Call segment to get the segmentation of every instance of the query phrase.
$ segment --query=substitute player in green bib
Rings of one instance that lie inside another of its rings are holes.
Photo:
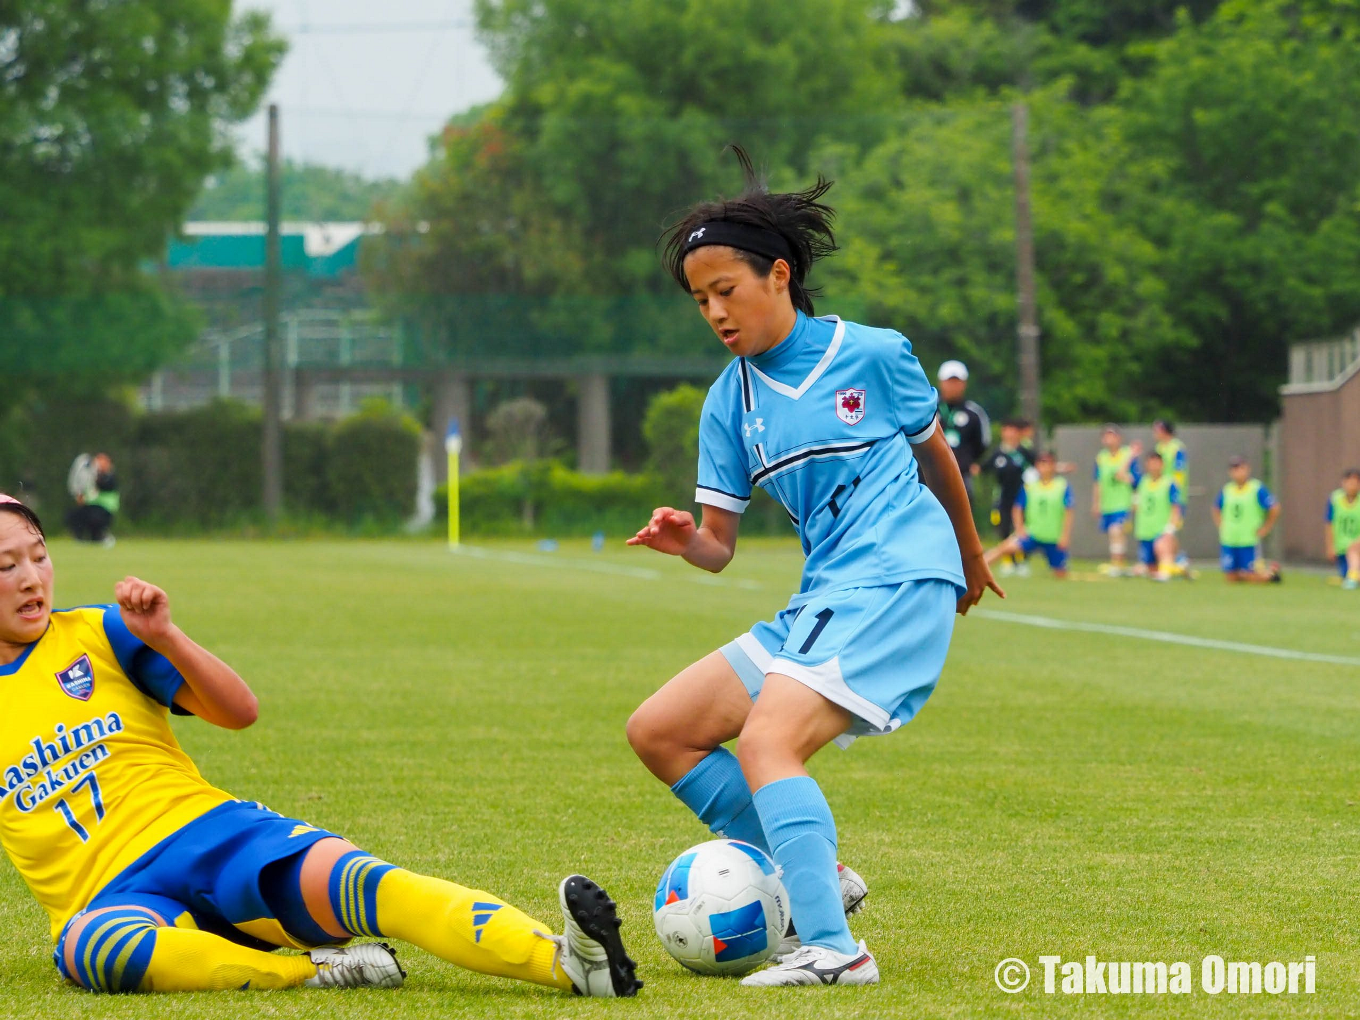
[[[1228,582],[1277,583],[1283,578],[1278,563],[1271,563],[1262,568],[1259,564],[1259,544],[1272,530],[1280,513],[1280,507],[1264,484],[1251,476],[1250,466],[1244,458],[1235,456],[1229,462],[1230,480],[1218,494],[1213,511],[1213,519],[1220,532],[1221,563],[1225,578]]]
[[[1360,468],[1351,468],[1344,471],[1341,487],[1334,491],[1329,498],[1326,511],[1326,534],[1327,544],[1335,556],[1338,569],[1342,578],[1342,587],[1348,590],[1360,589]]]
[[[1056,461],[1052,453],[1044,452],[1035,460],[1039,478],[1025,482],[1017,497],[1013,511],[1015,532],[985,555],[989,564],[1006,555],[1030,554],[1037,550],[1043,551],[1055,578],[1066,577],[1069,556],[1068,552],[1073,517],[1071,489],[1065,479],[1056,475]]]
[[[1141,448],[1136,445],[1124,445],[1122,431],[1115,424],[1107,424],[1102,431],[1103,449],[1098,452],[1095,463],[1092,503],[1092,515],[1099,523],[1099,528],[1108,536],[1110,561],[1104,571],[1114,576],[1124,574],[1125,566],[1127,521],[1133,500],[1133,492],[1139,481],[1137,458]]]
[[[1139,562],[1136,569],[1139,573],[1150,573],[1153,580],[1168,581],[1177,573],[1177,534],[1183,518],[1182,495],[1181,489],[1172,476],[1166,474],[1164,460],[1159,452],[1150,452],[1145,459],[1146,473],[1137,485],[1134,504],[1134,534],[1139,546]]]

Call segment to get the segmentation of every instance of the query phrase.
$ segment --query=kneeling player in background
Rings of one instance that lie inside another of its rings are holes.
[[[1151,452],[1145,458],[1146,473],[1140,480],[1135,492],[1134,507],[1134,535],[1139,544],[1139,561],[1135,569],[1140,575],[1150,572],[1154,580],[1165,581],[1183,571],[1177,564],[1177,534],[1183,519],[1180,489],[1172,477],[1164,474],[1164,459],[1158,452]]]
[[[399,986],[405,977],[390,947],[377,942],[343,946],[353,936],[401,938],[462,967],[595,996],[633,995],[640,986],[619,937],[615,905],[597,885],[576,874],[558,888],[566,929],[562,936],[490,894],[413,873],[368,855],[338,836],[212,788],[178,744],[167,720],[171,709],[231,730],[255,722],[258,701],[239,675],[173,625],[165,592],[133,577],[115,586],[116,605],[52,611],[53,570],[39,519],[18,501],[0,495],[0,675],[5,681],[5,709],[0,724],[0,842],[51,920],[55,964],[63,976],[90,990],[108,992]],[[274,946],[311,950],[301,955],[271,955]]]
[[[1360,468],[1351,468],[1344,471],[1341,486],[1330,495],[1326,511],[1326,541],[1336,558],[1337,567],[1342,578],[1342,587],[1348,590],[1360,589]]]
[[[1259,556],[1259,544],[1273,528],[1280,513],[1280,507],[1264,484],[1251,476],[1250,466],[1244,458],[1235,456],[1229,460],[1230,481],[1220,491],[1212,511],[1214,522],[1220,533],[1222,571],[1227,582],[1277,583],[1283,579],[1279,563],[1267,563]]]
[[[1069,555],[1068,551],[1073,518],[1071,489],[1066,480],[1056,475],[1056,462],[1053,453],[1043,452],[1036,460],[1039,478],[1025,483],[1017,497],[1013,512],[1015,532],[1005,541],[987,552],[986,560],[989,564],[1005,555],[1030,554],[1037,550],[1043,552],[1055,577],[1066,578]]]

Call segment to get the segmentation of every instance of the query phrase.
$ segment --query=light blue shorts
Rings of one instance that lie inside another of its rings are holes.
[[[935,688],[948,652],[960,589],[947,580],[923,579],[888,585],[841,590],[810,599],[799,595],[771,621],[761,623],[720,650],[755,700],[768,673],[787,675],[813,689],[855,716],[849,730],[835,741],[843,748],[860,735],[882,735],[896,730],[918,712]]]

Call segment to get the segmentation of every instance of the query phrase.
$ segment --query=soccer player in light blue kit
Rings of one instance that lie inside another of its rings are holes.
[[[737,149],[748,183],[739,199],[699,204],[669,235],[665,258],[672,275],[695,299],[705,319],[735,357],[710,389],[701,417],[697,502],[704,506],[700,526],[688,512],[662,506],[628,544],[649,546],[716,573],[733,558],[740,518],[757,484],[783,505],[798,532],[806,558],[800,590],[780,613],[680,673],[636,710],[628,725],[629,741],[645,765],[714,831],[768,850],[782,869],[795,927],[773,966],[744,978],[752,986],[877,983],[878,966],[864,944],[852,938],[845,915],[867,891],[862,884],[842,895],[835,824],[827,801],[804,763],[825,744],[892,732],[915,716],[931,693],[943,668],[956,613],[966,613],[989,587],[1001,595],[985,562],[962,477],[937,421],[938,397],[903,335],[830,317],[816,318],[805,280],[814,260],[836,251],[824,179],[803,193],[770,194],[758,183],[746,155]],[[735,757],[721,744],[739,736]]]

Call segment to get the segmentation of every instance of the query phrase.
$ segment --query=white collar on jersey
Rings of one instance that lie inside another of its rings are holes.
[[[842,342],[845,329],[845,322],[835,315],[817,317],[825,321],[833,321],[837,324],[833,337],[825,353],[810,373],[796,389],[772,378],[753,364],[750,366],[753,372],[777,393],[796,401],[824,374],[834,358]]]

